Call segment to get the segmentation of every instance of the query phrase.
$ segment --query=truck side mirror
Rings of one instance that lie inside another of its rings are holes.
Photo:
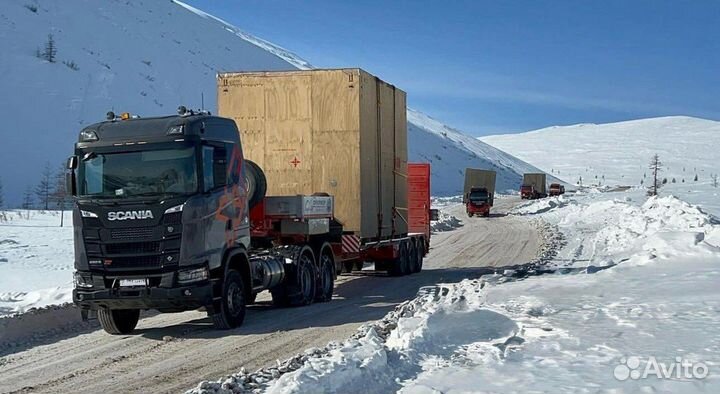
[[[78,156],[72,155],[74,156],[70,156],[67,160],[66,168],[69,170],[74,170],[77,168],[78,164]]]
[[[78,165],[78,156],[72,156],[68,158],[66,166],[68,170],[65,175],[65,187],[66,193],[72,196],[76,196],[77,194],[76,182],[75,171]]]
[[[439,220],[439,213],[438,209],[430,209],[430,219],[431,221],[435,221]]]

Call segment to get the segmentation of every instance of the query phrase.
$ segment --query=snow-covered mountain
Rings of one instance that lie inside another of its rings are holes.
[[[98,2],[89,0],[7,0],[0,9],[0,89],[0,115],[4,121],[0,131],[0,155],[3,159],[0,176],[5,188],[6,205],[19,205],[23,190],[36,184],[46,161],[56,169],[72,151],[72,146],[81,127],[103,119],[107,111],[136,113],[144,116],[165,115],[174,112],[178,105],[214,109],[216,105],[215,72],[251,70],[283,70],[313,68],[309,63],[291,52],[247,33],[220,19],[177,1],[118,0]],[[410,160],[430,160],[433,164],[433,193],[440,196],[460,193],[463,167],[498,168],[498,189],[516,189],[522,172],[530,166],[411,110],[410,115]],[[51,34],[56,53],[54,63],[42,58]]]
[[[530,172],[539,172],[539,169],[517,158],[446,125],[420,112],[408,109],[409,156],[411,160],[430,162],[432,171],[432,186],[434,195],[443,196],[462,194],[462,190],[464,179],[464,171],[466,167],[480,168],[497,171],[496,188],[497,192],[517,191],[521,183],[523,173]],[[556,179],[552,177],[548,177],[548,183]]]
[[[660,179],[668,179],[661,193],[677,195],[716,214],[720,214],[720,188],[712,187],[711,174],[720,174],[720,122],[684,116],[673,116],[603,124],[585,124],[551,127],[519,134],[489,136],[480,138],[485,142],[574,184],[582,177],[583,184],[646,186],[650,183],[649,163],[653,154],[658,154],[663,166]]]

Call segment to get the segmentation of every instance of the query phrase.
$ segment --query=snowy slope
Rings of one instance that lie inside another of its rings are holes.
[[[173,113],[180,104],[199,108],[203,93],[206,108],[215,109],[215,75],[217,71],[240,70],[290,70],[303,63],[288,52],[244,33],[212,18],[200,17],[183,6],[170,1],[106,1],[72,0],[60,2],[47,0],[33,1],[4,1],[0,11],[0,89],[4,93],[0,99],[0,115],[2,119],[0,154],[4,161],[23,164],[0,169],[8,204],[17,204],[25,187],[36,183],[41,169],[47,159],[55,169],[71,152],[73,143],[81,126],[101,120],[109,110],[128,111],[146,116]],[[44,48],[49,33],[53,35],[57,49],[57,63],[50,63],[35,57],[36,50]],[[66,66],[63,62],[75,62],[78,71]],[[37,4],[36,13],[25,6]]]
[[[431,162],[433,196],[449,196],[461,194],[464,180],[464,171],[466,167],[480,168],[497,171],[496,188],[497,192],[516,192],[519,188],[522,178],[522,174],[526,172],[541,172],[537,168],[510,155],[427,116],[409,108],[408,115],[409,155],[411,161]],[[547,182],[552,182],[555,178],[549,177]]]
[[[689,117],[675,116],[630,121],[607,124],[584,124],[569,126],[557,126],[519,134],[482,137],[481,140],[574,184],[582,177],[584,184],[592,184],[640,186],[641,180],[646,187],[650,180],[649,161],[656,152],[665,165],[661,178],[667,178],[668,183],[662,193],[675,195],[698,205],[720,217],[720,188],[710,187],[710,174],[720,174],[720,122]],[[697,174],[698,182],[693,181]],[[674,177],[677,183],[672,183]]]
[[[564,393],[591,392],[635,393],[640,392],[718,392],[720,377],[716,372],[720,361],[720,294],[716,291],[720,270],[720,224],[691,205],[672,197],[646,199],[639,190],[625,193],[593,193],[530,202],[515,213],[541,218],[559,227],[566,239],[576,241],[560,248],[558,258],[549,265],[568,266],[567,256],[582,257],[569,265],[576,269],[562,269],[550,274],[524,277],[512,272],[421,289],[417,298],[401,305],[378,322],[360,329],[354,338],[319,349],[310,349],[294,358],[255,373],[241,372],[214,382],[203,382],[187,393],[220,393],[224,390],[278,393],[326,392],[373,393],[559,392]]]
[[[224,21],[178,1],[150,1],[132,0],[97,2],[86,0],[52,1],[48,0],[28,1],[7,1],[0,10],[0,90],[7,93],[0,98],[0,114],[5,122],[1,132],[0,156],[9,162],[23,162],[21,166],[0,169],[0,177],[5,185],[6,201],[12,206],[19,204],[22,190],[36,183],[45,160],[55,169],[70,152],[80,126],[102,120],[107,110],[128,111],[145,116],[172,114],[180,104],[199,108],[203,94],[205,107],[213,110],[216,106],[215,73],[220,71],[312,69],[308,62],[287,50],[248,34]],[[437,195],[459,194],[462,181],[461,173],[466,166],[499,169],[498,190],[517,189],[520,173],[530,166],[416,112],[410,110],[410,160],[430,160],[433,164],[433,192]],[[48,34],[53,34],[57,49],[57,63],[52,63],[36,58],[36,50],[43,50]],[[78,69],[69,68],[63,62],[74,63]]]

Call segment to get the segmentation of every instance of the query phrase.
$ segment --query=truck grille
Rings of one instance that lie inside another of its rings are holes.
[[[112,239],[115,240],[144,239],[151,238],[154,233],[154,227],[144,227],[142,228],[134,228],[112,229],[110,233]]]
[[[165,214],[162,219],[162,223],[167,225],[172,224],[176,225],[181,223],[181,218],[182,214],[181,212],[177,212],[175,213]]]
[[[143,269],[159,269],[163,268],[163,256],[142,256],[138,257],[127,257],[113,258],[111,263],[105,266],[109,270]]]
[[[105,244],[106,253],[111,255],[120,254],[155,253],[160,251],[160,242],[134,242],[130,243]]]

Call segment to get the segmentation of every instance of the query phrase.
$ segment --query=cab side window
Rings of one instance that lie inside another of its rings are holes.
[[[208,192],[215,188],[214,177],[214,163],[213,161],[215,148],[211,146],[202,146],[202,155],[203,177],[203,188],[204,192]]]
[[[202,147],[203,186],[204,191],[208,192],[220,187],[224,187],[227,183],[226,179],[227,169],[227,152],[224,146],[220,147],[211,145],[207,145]]]

